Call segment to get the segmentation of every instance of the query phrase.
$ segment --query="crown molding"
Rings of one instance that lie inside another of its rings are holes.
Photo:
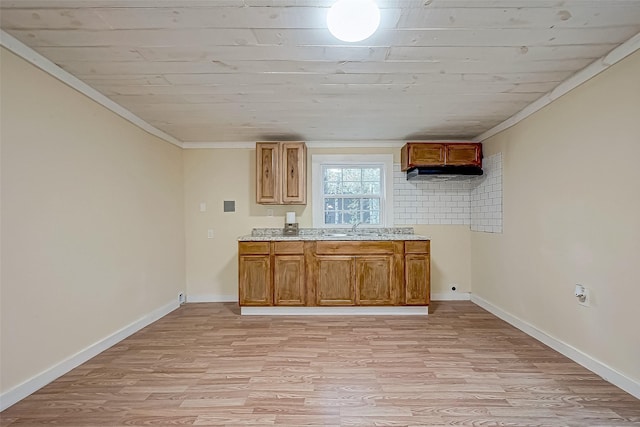
[[[252,141],[248,142],[244,141],[237,142],[182,142],[182,148],[187,149],[254,149],[255,147],[256,141]]]
[[[594,77],[631,54],[640,49],[640,32],[612,51],[571,76],[562,82],[556,87],[517,113],[506,120],[485,132],[479,135],[474,139],[481,142],[513,126],[551,103],[588,80]]]
[[[183,145],[181,141],[158,129],[96,90],[35,51],[4,31],[0,29],[0,45],[57,79],[74,89],[143,130],[165,141],[180,147]]]
[[[366,140],[344,141],[305,141],[307,147],[315,149],[330,148],[400,148],[409,141],[414,142],[435,142],[439,141],[456,142],[464,143],[476,140],[468,139],[463,140],[459,139],[440,139],[430,140],[418,140],[414,139],[400,140],[382,140],[376,141]],[[254,149],[257,141],[240,141],[236,142],[182,142],[182,148],[187,149]]]
[[[388,140],[378,141],[304,141],[309,148],[398,148],[403,146],[407,141]],[[238,142],[184,142],[181,148],[188,149],[242,149],[255,148],[256,141],[240,141]]]

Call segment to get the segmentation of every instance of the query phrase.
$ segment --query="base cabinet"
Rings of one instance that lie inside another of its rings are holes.
[[[428,305],[430,288],[430,258],[428,241],[321,241],[313,242],[291,241],[269,242],[239,242],[239,290],[241,306],[380,306],[407,305]]]
[[[407,281],[406,286],[405,303],[408,305],[422,305],[429,304],[429,294],[427,291],[429,283],[428,281],[429,273],[429,264],[427,256],[423,255],[412,254],[405,257],[405,265]]]
[[[273,265],[274,287],[274,304],[285,306],[300,306],[305,305],[306,296],[305,298],[306,289],[304,281],[305,272],[303,255],[275,255]]]
[[[361,257],[356,257],[356,301],[358,305],[393,305],[395,302],[395,283],[393,275],[393,256],[363,256]]]
[[[405,242],[405,258],[404,262],[406,283],[405,288],[405,296],[404,303],[407,305],[428,305],[430,301],[430,241],[420,241],[418,242]]]
[[[240,305],[272,305],[273,300],[272,295],[272,287],[270,261],[269,256],[259,255],[253,256],[240,256],[239,261],[239,284],[240,282],[239,295]]]
[[[317,277],[315,278],[316,302],[318,306],[336,306],[355,305],[355,293],[354,258],[347,256],[316,256],[316,267]]]

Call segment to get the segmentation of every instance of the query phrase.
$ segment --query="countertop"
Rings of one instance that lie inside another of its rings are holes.
[[[414,234],[412,227],[393,227],[391,228],[359,228],[355,233],[350,229],[328,229],[306,228],[300,229],[297,236],[288,236],[283,235],[283,229],[279,228],[259,228],[253,229],[251,234],[238,237],[238,241],[317,241],[321,240],[338,241],[395,241],[418,240],[430,240],[430,237],[421,235]]]

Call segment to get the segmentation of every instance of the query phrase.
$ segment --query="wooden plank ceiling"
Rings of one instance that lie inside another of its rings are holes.
[[[382,17],[381,27],[370,39],[352,44],[337,41],[326,29],[325,16],[333,0],[1,0],[0,11],[2,29],[157,128],[184,142],[241,142],[271,139],[296,139],[310,141],[367,141],[424,139],[440,137],[462,138],[476,136],[515,114],[578,71],[640,32],[640,0],[378,0]]]

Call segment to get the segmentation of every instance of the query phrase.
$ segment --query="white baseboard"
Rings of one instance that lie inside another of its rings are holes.
[[[467,292],[459,292],[449,291],[451,292],[435,293],[431,294],[430,300],[434,301],[467,301],[471,299],[471,294]]]
[[[238,295],[205,294],[199,295],[195,295],[187,294],[186,303],[196,303],[219,302],[238,302]]]
[[[186,298],[186,303],[203,303],[226,302],[238,302],[238,295],[205,294],[199,295],[192,295],[188,294]],[[430,299],[434,301],[461,300],[470,300],[470,293],[462,292],[446,292],[444,293],[438,293],[432,294]]]
[[[136,332],[161,318],[179,307],[178,301],[173,301],[165,305],[156,309],[127,326],[117,331],[103,339],[95,343],[24,382],[5,392],[0,395],[0,412],[28,396],[61,376],[126,338]]]
[[[543,343],[584,367],[600,376],[607,381],[636,397],[640,399],[640,384],[632,379],[627,377],[609,366],[585,353],[568,344],[563,342],[556,338],[551,336],[525,321],[520,319],[485,300],[475,295],[471,295],[471,301],[503,320]]]
[[[271,307],[246,307],[241,307],[241,315],[248,315],[312,315],[388,315],[398,316],[403,315],[420,315],[424,316],[428,315],[428,306],[358,306],[336,307],[287,307],[283,306]]]

